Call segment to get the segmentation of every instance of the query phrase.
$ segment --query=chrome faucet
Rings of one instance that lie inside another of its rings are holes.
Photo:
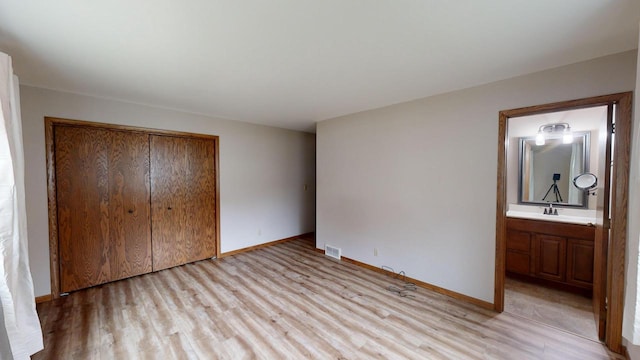
[[[553,208],[553,206],[550,202],[549,205],[549,207],[544,209],[544,210],[543,214],[552,215],[558,215],[558,210]]]

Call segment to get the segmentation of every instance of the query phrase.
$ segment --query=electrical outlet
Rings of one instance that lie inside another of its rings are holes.
[[[378,252],[377,248],[374,248],[374,256],[378,256]]]
[[[259,236],[261,236],[262,232],[261,229],[258,229],[257,234]]]
[[[306,191],[308,190],[308,184],[304,184],[303,188],[305,192]]]

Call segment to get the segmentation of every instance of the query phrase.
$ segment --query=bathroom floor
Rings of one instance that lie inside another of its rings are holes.
[[[592,302],[590,298],[579,295],[524,282],[506,277],[505,282],[505,304],[504,311],[516,315],[542,323],[594,340],[598,341],[596,326],[592,310]]]

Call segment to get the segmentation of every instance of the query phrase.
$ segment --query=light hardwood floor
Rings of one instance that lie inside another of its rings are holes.
[[[416,297],[401,297],[386,290],[387,285],[399,285],[398,281],[382,274],[330,259],[316,252],[308,239],[301,239],[216,260],[203,261],[75,292],[66,297],[37,306],[45,336],[45,349],[32,358],[39,359],[326,359],[617,359],[599,343],[505,313],[499,314],[423,289],[411,293]]]
[[[505,312],[524,317],[536,321],[597,341],[598,337],[592,306],[592,300],[584,296],[506,277],[505,286]]]

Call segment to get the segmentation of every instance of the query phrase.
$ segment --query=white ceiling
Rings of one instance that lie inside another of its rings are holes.
[[[225,118],[313,132],[317,121],[467,87],[637,48],[640,1],[636,0],[323,0],[122,0],[100,1],[72,0],[0,0],[0,50],[12,56],[16,71],[25,84],[146,104]]]

